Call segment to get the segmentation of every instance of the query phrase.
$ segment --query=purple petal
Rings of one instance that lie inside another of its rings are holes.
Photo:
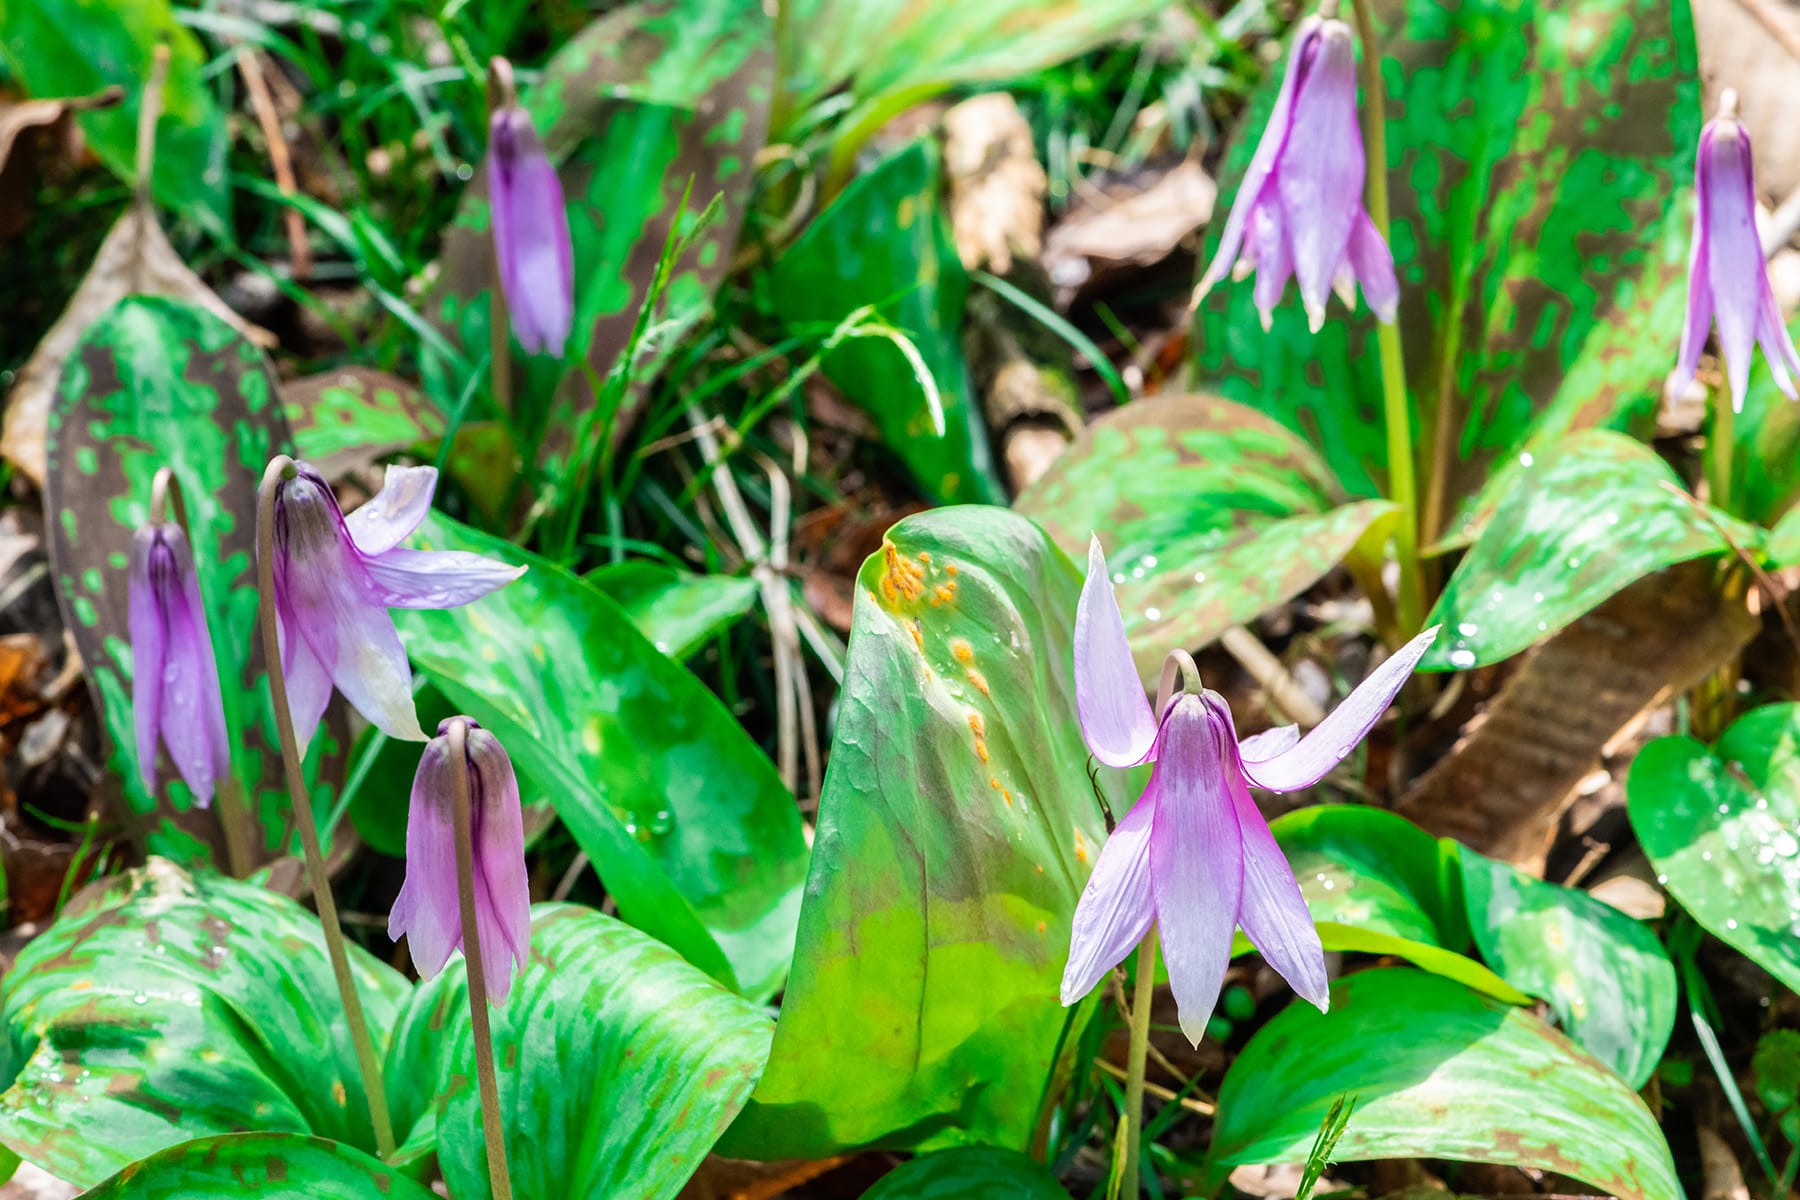
[[[1316,17],[1307,17],[1292,41],[1289,62],[1278,97],[1241,183],[1221,237],[1221,242],[1197,289],[1197,294],[1202,295],[1221,279],[1231,267],[1245,236],[1251,215],[1261,201],[1269,178],[1282,154],[1292,122],[1294,97],[1300,81],[1316,51],[1322,22]]]
[[[1396,321],[1399,292],[1391,251],[1366,212],[1359,205],[1347,249],[1348,261],[1362,289],[1364,298],[1373,313],[1385,324]]]
[[[282,610],[286,607],[278,598],[277,611],[277,629],[291,720],[295,729],[300,755],[304,755],[313,734],[322,720],[330,699],[332,685],[329,671],[314,653],[304,638],[290,633],[294,619]]]
[[[1761,283],[1757,335],[1757,340],[1769,364],[1772,375],[1779,389],[1791,399],[1798,399],[1791,372],[1800,372],[1800,356],[1783,322],[1780,307],[1775,298],[1765,270]]]
[[[1357,115],[1353,34],[1341,21],[1323,22],[1315,61],[1296,92],[1290,133],[1273,178],[1282,211],[1282,225],[1291,242],[1296,276],[1312,329],[1320,329],[1333,276],[1346,255],[1353,225],[1360,212],[1365,163]]]
[[[171,758],[202,808],[210,805],[216,780],[230,772],[230,747],[215,656],[198,587],[197,576],[186,538],[178,525],[165,527],[162,536],[175,568],[161,597],[167,621],[161,716],[161,730]]]
[[[1157,737],[1156,722],[1131,655],[1122,618],[1099,541],[1095,536],[1090,543],[1088,571],[1079,602],[1074,633],[1074,670],[1078,713],[1086,742],[1097,760],[1112,767],[1129,767],[1145,761]]]
[[[416,529],[429,511],[438,475],[435,467],[407,467],[390,465],[386,469],[383,486],[377,494],[345,519],[345,525],[357,547],[364,555],[378,555],[397,546]]]
[[[496,110],[490,126],[489,182],[494,243],[513,330],[525,350],[562,356],[573,322],[572,249],[562,186],[532,125],[529,115],[515,107]]]
[[[1267,332],[1272,326],[1272,312],[1280,300],[1288,280],[1293,272],[1293,256],[1280,222],[1280,209],[1274,202],[1259,204],[1253,216],[1250,242],[1257,247],[1257,277],[1254,289],[1254,301],[1263,329]]]
[[[492,1003],[502,1003],[509,994],[515,970],[522,970],[527,962],[530,931],[530,901],[520,797],[515,773],[503,747],[491,733],[476,727],[469,729],[467,746],[472,768],[474,860],[477,878],[476,916],[485,976]]]
[[[1328,716],[1293,747],[1262,760],[1245,759],[1242,770],[1252,784],[1268,790],[1282,792],[1308,787],[1320,780],[1358,744],[1385,710],[1436,637],[1439,627],[1433,627],[1418,635],[1377,668]]]
[[[1267,760],[1291,748],[1300,742],[1300,734],[1297,725],[1292,724],[1269,729],[1244,739],[1239,744],[1240,756],[1245,759]]]
[[[162,685],[166,647],[166,625],[151,578],[150,559],[156,540],[154,529],[146,525],[135,532],[128,567],[128,618],[132,657],[132,698],[136,729],[138,766],[146,788],[154,793],[163,695]]]
[[[1669,383],[1669,392],[1677,397],[1684,393],[1693,382],[1711,325],[1713,313],[1712,291],[1708,272],[1710,259],[1707,244],[1705,190],[1699,192],[1698,207],[1690,253],[1687,309],[1676,369]]]
[[[1226,730],[1218,724],[1203,700],[1190,694],[1177,698],[1165,720],[1159,741],[1158,761],[1150,785],[1155,801],[1149,852],[1153,896],[1170,981],[1183,1033],[1197,1046],[1217,999],[1229,959],[1243,885],[1243,865],[1238,822],[1227,786]]]
[[[389,935],[395,940],[408,935],[411,956],[421,975],[429,979],[443,969],[452,951],[461,945],[460,893],[457,881],[449,757],[447,739],[435,738],[424,747],[411,792],[406,838],[405,879],[390,914]]]
[[[1066,1006],[1078,1002],[1141,941],[1155,917],[1149,878],[1149,848],[1155,805],[1153,784],[1117,825],[1102,848],[1073,916],[1069,957],[1061,985],[1061,1002]]]
[[[467,604],[518,578],[527,569],[523,566],[516,567],[472,553],[456,551],[418,551],[394,549],[363,561],[378,601],[387,606],[414,609],[445,609]]]
[[[1755,221],[1748,134],[1729,118],[1711,121],[1702,134],[1698,174],[1702,198],[1709,280],[1721,352],[1725,363],[1734,410],[1741,410],[1748,385],[1751,358],[1761,305],[1761,290],[1766,281],[1765,265]]]

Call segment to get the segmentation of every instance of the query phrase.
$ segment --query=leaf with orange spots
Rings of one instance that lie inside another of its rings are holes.
[[[846,673],[791,977],[764,1080],[722,1147],[726,1153],[756,1157],[817,1157],[860,1145],[919,1148],[974,1141],[1023,1147],[1039,1107],[1055,1046],[1069,1016],[1057,999],[1074,906],[1105,833],[1074,706],[1071,646],[1081,575],[1038,527],[1003,508],[957,507],[921,514],[898,523],[860,571]],[[1111,772],[1101,782],[1115,811],[1126,808],[1124,777]]]

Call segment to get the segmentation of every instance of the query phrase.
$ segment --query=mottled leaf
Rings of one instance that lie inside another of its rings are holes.
[[[1693,24],[1686,0],[1600,0],[1573,10],[1542,0],[1381,0],[1375,7],[1388,114],[1386,139],[1407,380],[1422,458],[1442,449],[1446,472],[1438,491],[1425,490],[1428,539],[1462,524],[1457,510],[1501,462],[1583,426],[1647,427],[1680,336],[1690,209],[1678,199],[1688,187],[1701,116]],[[1385,483],[1386,450],[1378,355],[1366,309],[1350,319],[1335,303],[1324,331],[1312,336],[1292,288],[1264,334],[1246,281],[1220,286],[1203,307],[1198,330],[1200,367],[1226,394],[1255,405],[1310,437],[1354,495],[1370,495]],[[1224,193],[1232,196],[1266,120],[1283,72],[1270,69],[1227,158]]]
[[[1674,564],[1729,551],[1731,545],[1759,547],[1761,533],[1691,499],[1670,467],[1645,445],[1617,433],[1593,430],[1573,434],[1519,472],[1514,489],[1506,495],[1444,589],[1427,623],[1445,625],[1445,633],[1423,657],[1421,669],[1469,668],[1501,661],[1565,626],[1633,582]]]
[[[890,339],[871,335],[839,340],[822,361],[822,370],[850,402],[874,417],[887,446],[904,461],[927,494],[942,503],[1003,501],[960,339],[969,279],[957,256],[941,195],[940,154],[934,141],[923,138],[903,148],[851,183],[776,260],[766,284],[771,313],[796,333],[814,335],[822,341],[857,310],[869,306],[911,342],[935,384],[942,409],[943,431],[938,433],[927,394],[907,355]]]
[[[1470,925],[1483,957],[1513,986],[1547,1001],[1563,1030],[1637,1089],[1645,1085],[1654,1071],[1672,1032],[1676,1013],[1676,971],[1655,934],[1642,923],[1583,892],[1536,879],[1510,866],[1463,848],[1459,857]]]
[[[136,178],[136,124],[156,45],[169,45],[170,61],[157,127],[153,192],[157,201],[219,233],[224,231],[230,206],[225,169],[227,144],[225,116],[212,97],[204,73],[208,55],[198,39],[176,19],[169,0],[10,0],[0,7],[0,52],[13,78],[33,97],[86,95],[116,83],[126,89],[123,105],[82,114],[77,118],[89,145],[107,166],[128,183]]]
[[[1115,812],[1127,807],[1122,773],[1104,772],[1091,784],[1074,705],[1070,646],[1081,576],[1037,527],[1003,509],[960,506],[900,521],[859,572],[849,653],[792,975],[781,1009],[770,1062],[751,1104],[725,1141],[722,1152],[763,1158],[820,1157],[854,1145],[930,1148],[975,1141],[1023,1149],[1040,1106],[1056,1043],[1070,1017],[1057,1000],[1074,907],[1104,835],[1094,787],[1109,795]]]
[[[1689,737],[1663,737],[1644,747],[1633,762],[1627,781],[1628,808],[1633,830],[1667,890],[1707,930],[1745,954],[1790,989],[1800,992],[1800,705],[1776,704],[1752,710],[1731,725],[1712,749]]]
[[[942,1150],[915,1158],[888,1174],[862,1195],[862,1200],[992,1200],[1001,1196],[1009,1200],[1068,1200],[1069,1194],[1044,1165],[1019,1152],[988,1146],[966,1146]]]
[[[186,862],[209,862],[221,849],[216,812],[198,811],[164,753],[157,797],[146,792],[139,772],[131,697],[132,659],[128,638],[126,573],[133,533],[147,518],[153,476],[160,467],[172,467],[186,503],[189,534],[222,681],[234,776],[249,790],[260,856],[287,849],[279,842],[291,816],[255,622],[254,514],[256,489],[268,458],[292,448],[272,373],[259,351],[224,322],[196,307],[161,298],[135,297],[120,302],[89,327],[63,371],[56,407],[51,413],[46,501],[49,546],[65,619],[82,655],[110,740],[108,788],[121,789],[130,830],[150,851]],[[335,703],[323,735],[316,738],[308,758],[316,805],[325,805],[343,778],[344,710]]]
[[[726,709],[693,675],[652,646],[606,594],[551,563],[435,514],[414,541],[421,548],[470,551],[530,566],[522,581],[458,610],[395,612],[413,661],[453,703],[496,733],[523,771],[551,790],[559,815],[591,859],[624,919],[667,943],[710,974],[760,999],[776,991],[789,966],[807,856],[798,810],[769,760]]]
[[[642,634],[662,652],[678,660],[687,658],[708,639],[748,612],[757,603],[758,585],[752,579],[722,575],[698,575],[638,559],[601,567],[584,576],[588,582],[611,596]]]
[[[373,1151],[373,1134],[352,1047],[318,920],[300,905],[268,890],[207,873],[190,876],[166,860],[152,859],[146,868],[109,881],[97,897],[71,908],[26,947],[6,977],[1,1017],[6,1035],[3,1076],[12,1082],[0,1099],[0,1143],[60,1178],[89,1187],[138,1158],[196,1137],[251,1129],[311,1133]],[[351,960],[372,1035],[381,1043],[409,986],[399,974],[354,945]]]
[[[440,439],[446,431],[446,418],[415,386],[387,373],[354,365],[284,382],[281,386],[282,406],[291,425],[298,458],[307,461],[329,477],[336,478],[354,467],[366,466],[387,455]]]
[[[1512,1165],[1564,1174],[1624,1200],[1678,1200],[1682,1194],[1666,1144],[1653,1116],[1625,1081],[1531,1014],[1433,975],[1402,967],[1359,972],[1334,986],[1328,1015],[1298,1000],[1262,1028],[1238,1054],[1220,1088],[1210,1161],[1217,1176],[1243,1163],[1303,1162],[1333,1101],[1355,1094],[1357,1106],[1333,1156],[1340,1161],[1397,1158],[1436,1158]]]
[[[392,1200],[429,1200],[435,1193],[369,1154],[330,1140],[291,1133],[249,1132],[198,1139],[169,1148],[127,1168],[83,1196],[83,1200],[239,1200],[246,1195],[305,1197],[309,1200],[365,1200],[372,1195]]]

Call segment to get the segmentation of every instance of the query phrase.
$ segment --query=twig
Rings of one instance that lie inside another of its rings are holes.
[[[238,43],[237,48],[237,66],[244,81],[251,104],[268,146],[268,152],[277,187],[284,196],[294,197],[299,191],[293,170],[289,147],[281,128],[281,121],[255,49]],[[298,282],[311,278],[312,262],[303,216],[296,207],[289,205],[283,208],[285,232],[289,246],[292,278]]]
[[[1800,59],[1800,35],[1774,12],[1767,0],[1738,0],[1739,4],[1794,58]]]
[[[1220,635],[1220,643],[1256,681],[1265,691],[1274,707],[1298,724],[1310,728],[1324,719],[1325,712],[1302,688],[1273,653],[1244,626],[1233,626]]]
[[[1175,1091],[1161,1085],[1146,1081],[1142,1084],[1144,1092],[1164,1102],[1174,1101],[1179,1103],[1182,1107],[1201,1115],[1213,1115],[1216,1111],[1216,1106],[1211,1103],[1191,1097],[1181,1096]],[[1101,1070],[1117,1079],[1124,1080],[1127,1074],[1125,1070],[1104,1059],[1097,1059],[1096,1064]]]

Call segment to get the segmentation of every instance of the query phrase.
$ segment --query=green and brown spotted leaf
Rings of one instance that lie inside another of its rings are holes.
[[[6,976],[0,1016],[5,1038],[0,1077],[10,1082],[0,1099],[0,1144],[62,1179],[90,1187],[135,1160],[193,1138],[250,1129],[316,1134],[372,1153],[374,1144],[356,1062],[318,920],[299,904],[265,889],[206,872],[190,875],[164,859],[152,858],[146,867],[115,879],[67,908],[55,924],[31,941]],[[382,1043],[409,986],[399,974],[353,944],[350,958],[372,1034]]]
[[[1701,118],[1693,26],[1686,0],[1600,0],[1571,11],[1545,0],[1383,0],[1375,5],[1387,96],[1387,149],[1408,383],[1424,457],[1441,436],[1447,469],[1439,492],[1426,496],[1428,537],[1463,527],[1464,505],[1502,462],[1574,428],[1647,426],[1679,340],[1690,211],[1685,200]],[[1344,485],[1357,495],[1375,494],[1387,477],[1378,360],[1366,311],[1349,318],[1334,302],[1326,329],[1312,336],[1291,286],[1270,334],[1261,330],[1248,281],[1219,286],[1203,307],[1197,330],[1200,367],[1226,394],[1256,405],[1320,445]],[[1271,70],[1228,157],[1225,193],[1233,194],[1279,88],[1281,71]]]
[[[130,1165],[83,1196],[84,1200],[239,1200],[246,1195],[303,1196],[310,1200],[364,1200],[375,1195],[390,1200],[431,1200],[435,1193],[366,1152],[327,1139],[288,1133],[249,1132],[228,1134],[185,1142]]]
[[[164,754],[155,796],[145,790],[137,762],[126,580],[132,536],[147,518],[153,476],[164,465],[172,468],[185,498],[192,549],[221,676],[234,775],[244,785],[258,830],[257,856],[282,854],[290,810],[256,625],[254,522],[256,488],[270,456],[293,451],[273,374],[258,349],[224,322],[198,307],[159,297],[133,297],[117,303],[88,328],[64,368],[50,419],[46,500],[49,548],[64,617],[80,651],[108,735],[107,787],[141,846],[184,863],[223,861],[216,812],[198,810]],[[315,803],[327,804],[343,780],[346,721],[338,700],[307,759]]]
[[[1129,802],[1121,772],[1090,782],[1072,691],[1072,627],[1081,581],[1073,564],[1030,522],[1001,508],[967,506],[927,512],[898,523],[861,569],[832,764],[821,804],[794,968],[781,1008],[771,1058],[754,1098],[723,1144],[722,1153],[759,1158],[820,1157],[861,1145],[923,1149],[972,1141],[1023,1146],[1036,1119],[1052,1054],[1071,1015],[1057,1002],[1074,907],[1105,835],[1095,787],[1122,813]]]
[[[772,25],[761,4],[750,0],[695,6],[656,1],[625,5],[597,19],[549,60],[538,85],[522,96],[562,178],[571,226],[576,302],[569,359],[585,358],[597,378],[604,378],[626,347],[670,236],[687,234],[714,196],[722,200],[722,217],[699,234],[675,265],[657,319],[680,324],[706,309],[727,271],[751,192],[754,159],[766,138],[774,63]],[[446,238],[441,258],[445,283],[436,318],[475,355],[487,349],[492,269],[490,214],[483,171],[473,181]],[[541,358],[525,359],[517,395],[555,394],[541,454],[544,466],[565,460],[578,424],[596,402],[588,374]],[[676,218],[691,182],[691,197],[678,225]]]
[[[359,366],[349,366],[281,383],[281,400],[299,458],[309,462],[329,478],[337,478],[358,467],[369,465],[390,454],[441,439],[447,428],[446,416],[415,386],[386,372]]]

